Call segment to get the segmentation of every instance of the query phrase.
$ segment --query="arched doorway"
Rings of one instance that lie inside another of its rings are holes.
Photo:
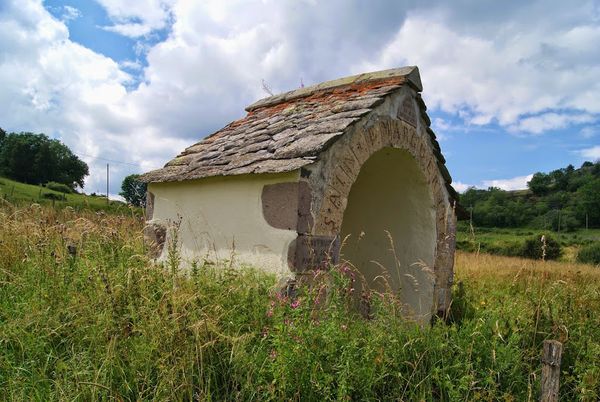
[[[424,175],[415,159],[407,150],[389,147],[385,147],[371,155],[361,168],[357,178],[351,188],[342,221],[341,236],[345,241],[341,251],[341,259],[349,262],[361,273],[369,287],[377,291],[390,290],[398,294],[401,300],[415,316],[422,317],[430,315],[432,310],[434,283],[433,269],[436,253],[436,212],[431,190]]]

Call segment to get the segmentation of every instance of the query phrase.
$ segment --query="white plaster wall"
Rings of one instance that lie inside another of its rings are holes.
[[[298,181],[299,175],[297,171],[283,174],[248,175],[228,177],[214,177],[191,181],[168,183],[151,183],[147,189],[154,194],[154,208],[152,222],[162,222],[170,226],[181,217],[179,232],[179,243],[184,265],[189,265],[193,260],[228,261],[233,257],[234,265],[238,266],[246,264],[261,268],[281,276],[291,276],[287,262],[288,247],[297,236],[296,231],[273,228],[266,222],[262,211],[261,196],[263,185]],[[167,252],[166,246],[158,261],[165,260]]]
[[[435,210],[431,192],[416,162],[408,151],[392,148],[384,148],[374,154],[363,164],[360,174],[351,189],[342,225],[342,239],[349,235],[341,251],[341,258],[350,262],[360,271],[369,287],[378,291],[390,290],[398,294],[402,302],[411,308],[409,314],[421,321],[426,321],[431,317],[434,282],[433,270],[436,247]],[[386,288],[384,277],[391,288]]]

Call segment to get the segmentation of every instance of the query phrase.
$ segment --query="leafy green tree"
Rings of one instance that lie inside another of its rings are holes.
[[[49,181],[53,181],[67,185],[73,189],[78,186],[83,187],[85,178],[89,173],[88,166],[75,155],[68,147],[58,140],[48,138],[45,134],[23,133],[12,133],[5,136],[0,147],[0,174],[21,182],[33,184],[42,184]]]
[[[571,231],[583,226],[587,215],[590,227],[600,227],[600,163],[584,162],[580,169],[575,169],[573,165],[569,165],[565,168],[555,170],[549,173],[536,173],[528,185],[530,191],[506,191],[491,187],[486,190],[470,188],[460,196],[460,202],[465,209],[473,212],[473,221],[476,226],[489,227],[520,227],[527,226],[546,229],[558,230],[560,220],[560,231]]]
[[[0,129],[0,149],[2,146],[2,144],[6,136],[6,132],[1,128]]]
[[[527,183],[528,187],[534,194],[539,196],[547,194],[550,190],[552,179],[548,174],[538,172],[534,174],[531,180]]]
[[[135,206],[144,207],[146,206],[146,198],[147,184],[139,180],[140,174],[132,174],[125,177],[122,183],[121,188],[122,191],[119,194],[124,197],[127,202]]]
[[[590,226],[600,226],[600,176],[590,181],[581,187],[579,189],[576,194],[577,200],[577,205],[576,207],[579,219],[583,221],[587,215]]]
[[[50,149],[50,154],[53,156],[55,164],[54,181],[67,184],[74,183],[81,187],[84,185],[84,179],[89,173],[88,167],[86,163],[82,161],[75,155],[71,151],[68,147],[56,140],[52,140],[49,145]]]

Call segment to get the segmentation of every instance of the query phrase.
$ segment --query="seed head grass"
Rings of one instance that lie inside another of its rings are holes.
[[[561,370],[561,400],[597,401],[600,394],[600,270],[588,265],[538,261],[465,253],[457,253],[454,297],[447,323],[437,319],[424,326],[403,317],[398,298],[390,293],[369,293],[370,319],[365,319],[355,307],[353,290],[360,275],[344,264],[315,272],[308,285],[300,284],[292,296],[278,291],[276,278],[257,269],[195,264],[187,271],[174,270],[170,263],[155,264],[147,257],[142,235],[143,219],[132,215],[118,215],[38,206],[16,207],[6,204],[0,207],[0,400],[14,401],[31,400],[320,400],[536,400],[539,396],[541,346],[544,339],[558,339],[565,345]]]

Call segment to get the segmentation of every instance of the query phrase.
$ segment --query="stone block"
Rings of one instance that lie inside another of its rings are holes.
[[[148,222],[143,230],[145,243],[148,247],[148,253],[151,258],[158,258],[162,254],[166,239],[167,229],[165,225],[161,223],[157,222]]]
[[[288,252],[288,263],[291,270],[296,273],[302,273],[311,270],[328,268],[330,264],[336,264],[339,259],[340,241],[339,236],[326,236],[304,235],[299,235],[290,246]]]

